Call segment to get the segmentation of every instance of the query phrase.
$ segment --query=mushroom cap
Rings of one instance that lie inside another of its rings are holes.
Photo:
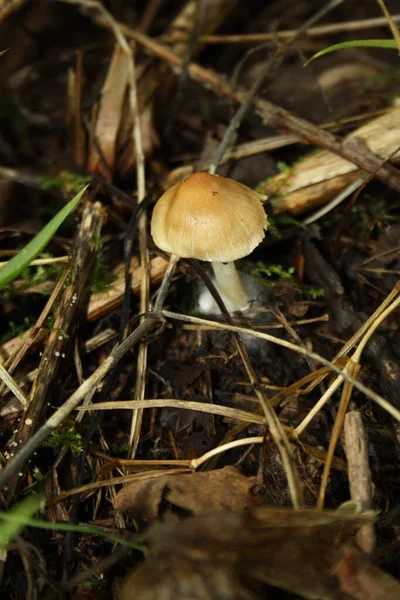
[[[155,243],[160,249],[184,258],[193,258],[213,262],[230,262],[249,255],[265,236],[265,230],[269,224],[261,202],[262,196],[244,185],[232,180],[203,172],[199,172],[191,175],[181,182],[174,185],[161,196],[154,208],[151,225],[151,233]]]

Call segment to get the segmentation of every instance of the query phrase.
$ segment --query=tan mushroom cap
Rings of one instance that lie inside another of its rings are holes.
[[[199,172],[191,175],[183,181],[173,186],[163,194],[156,204],[152,215],[151,231],[155,244],[164,251],[185,258],[193,258],[213,262],[230,262],[248,255],[258,246],[265,236],[265,230],[269,224],[261,203],[261,195],[242,184],[232,180],[203,172]]]

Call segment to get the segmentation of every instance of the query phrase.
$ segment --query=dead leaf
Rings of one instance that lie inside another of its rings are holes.
[[[121,122],[121,118],[124,101],[128,84],[128,63],[129,57],[117,46],[114,52],[107,76],[101,94],[100,106],[98,111],[97,120],[91,141],[88,160],[88,167],[90,171],[100,174],[108,179],[114,168],[116,149],[116,142]],[[96,148],[98,144],[100,151]]]
[[[129,105],[126,101],[117,142],[117,147],[119,150],[119,154],[117,162],[119,175],[123,177],[127,177],[131,176],[135,169],[136,163],[136,153],[132,134],[133,126],[133,121]],[[140,115],[139,118],[143,153],[146,158],[153,153],[153,149],[157,147],[160,142],[154,122],[152,104],[145,105],[143,98],[143,83],[139,88],[138,106]]]
[[[344,545],[348,546],[359,527],[373,519],[373,513],[351,510],[347,513],[343,511],[329,511],[278,509],[263,508],[241,513],[209,514],[188,518],[176,523],[154,525],[144,537],[152,550],[151,558],[146,564],[129,575],[122,587],[121,600],[129,600],[134,589],[136,600],[210,600],[218,598],[233,600],[248,598],[265,598],[265,590],[259,590],[261,595],[255,595],[243,587],[243,580],[250,584],[261,582],[310,598],[322,600],[349,600],[350,596],[340,589],[340,583],[335,573],[335,567],[343,559]]]
[[[205,472],[198,472],[191,474],[176,475],[172,473],[163,477],[152,479],[140,480],[123,488],[117,495],[115,506],[119,510],[123,511],[136,518],[154,519],[159,515],[161,502],[165,501],[174,507],[189,511],[193,514],[199,514],[210,511],[217,512],[224,512],[241,511],[255,506],[257,502],[250,491],[256,482],[256,477],[245,477],[234,467],[228,466],[221,469]]]
[[[337,567],[337,574],[340,581],[342,590],[356,600],[398,600],[400,597],[400,582],[374,565],[369,562],[367,555],[359,552],[353,548],[350,547],[345,549],[345,555],[343,559]]]

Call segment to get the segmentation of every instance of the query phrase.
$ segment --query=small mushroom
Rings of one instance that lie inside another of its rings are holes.
[[[194,258],[212,263],[218,289],[232,310],[244,309],[250,299],[241,282],[233,261],[249,255],[263,240],[268,223],[261,201],[264,197],[246,186],[233,180],[202,172],[198,172],[191,175],[181,182],[174,185],[161,196],[154,208],[151,225],[151,231],[155,244],[164,251],[183,258]]]

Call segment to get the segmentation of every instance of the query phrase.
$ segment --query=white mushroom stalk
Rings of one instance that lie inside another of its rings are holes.
[[[250,297],[244,288],[234,262],[223,263],[213,262],[212,266],[215,276],[218,290],[221,294],[223,300],[227,300],[231,310],[242,310],[246,308],[250,301]]]
[[[268,222],[261,202],[265,197],[236,181],[199,171],[167,190],[157,202],[153,212],[151,231],[155,244],[164,251],[183,258],[193,258],[212,263],[219,292],[229,305],[230,310],[244,309],[248,304],[250,299],[241,282],[233,261],[249,255],[264,238]]]

